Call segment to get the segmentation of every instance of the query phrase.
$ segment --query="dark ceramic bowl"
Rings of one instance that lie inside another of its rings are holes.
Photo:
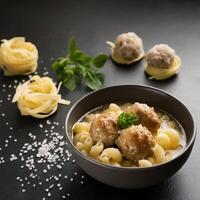
[[[186,106],[173,96],[161,90],[152,87],[133,85],[124,85],[120,86],[116,86],[105,88],[95,92],[93,92],[85,96],[75,103],[68,113],[66,120],[66,128],[68,143],[70,146],[72,153],[80,166],[85,172],[97,180],[104,183],[115,187],[124,188],[142,188],[151,186],[158,184],[174,174],[181,168],[188,158],[192,150],[196,134],[196,128],[194,120],[190,111],[186,107]],[[99,106],[115,102],[135,102],[135,101],[148,104],[148,105],[159,108],[164,111],[170,114],[181,124],[185,131],[187,139],[187,143],[186,147],[180,155],[174,159],[168,162],[150,167],[146,168],[138,168],[118,167],[106,165],[96,161],[82,154],[74,145],[72,139],[72,128],[73,124],[89,111]]]

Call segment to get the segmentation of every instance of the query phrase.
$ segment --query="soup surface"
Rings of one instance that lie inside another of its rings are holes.
[[[180,124],[170,115],[160,110],[155,109],[145,104],[136,102],[136,103],[117,104],[113,103],[95,109],[86,114],[77,122],[73,125],[73,142],[77,149],[89,157],[105,164],[121,167],[150,167],[150,166],[166,162],[179,155],[186,145],[186,139],[184,131]]]

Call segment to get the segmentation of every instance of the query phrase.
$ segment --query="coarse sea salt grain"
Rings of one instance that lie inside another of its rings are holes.
[[[11,153],[10,160],[11,161],[17,160],[17,155],[16,157],[13,153],[12,155]]]
[[[50,191],[48,194],[49,198],[51,195]]]
[[[40,126],[38,127],[43,128],[43,125],[41,124],[38,125]]]

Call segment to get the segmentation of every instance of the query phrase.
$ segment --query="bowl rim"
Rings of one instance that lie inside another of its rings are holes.
[[[146,85],[128,84],[124,84],[126,85],[115,85],[102,88],[96,91],[89,92],[89,93],[83,96],[76,101],[69,110],[66,117],[65,124],[65,131],[70,144],[70,145],[78,155],[85,159],[89,162],[91,162],[96,165],[106,168],[119,171],[131,171],[136,170],[140,171],[142,170],[153,169],[161,167],[167,165],[172,162],[173,162],[178,159],[189,150],[189,149],[193,144],[195,140],[197,132],[197,126],[194,117],[191,112],[184,103],[183,103],[175,96],[161,89],[154,87]],[[98,161],[94,159],[89,157],[90,156],[85,155],[78,150],[71,139],[67,130],[67,123],[69,119],[69,117],[74,108],[84,99],[91,95],[101,91],[103,90],[115,88],[117,87],[136,87],[149,89],[163,93],[173,98],[177,101],[187,110],[191,117],[194,127],[193,133],[192,137],[190,141],[179,155],[172,159],[166,162],[158,164],[153,165],[149,167],[121,167],[105,164]]]

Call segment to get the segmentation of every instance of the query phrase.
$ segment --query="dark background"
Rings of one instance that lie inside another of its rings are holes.
[[[0,0],[0,38],[10,38],[16,36],[25,36],[27,40],[33,42],[38,47],[39,53],[39,66],[38,71],[42,75],[43,71],[43,67],[47,67],[51,77],[56,77],[50,68],[53,59],[66,53],[68,41],[71,36],[75,36],[80,48],[89,54],[96,55],[100,52],[109,53],[104,41],[109,40],[114,40],[117,35],[123,32],[134,31],[143,39],[145,52],[156,43],[166,43],[173,47],[182,59],[182,67],[179,75],[166,81],[158,81],[148,80],[143,71],[144,60],[129,67],[116,65],[109,59],[102,71],[105,72],[106,76],[104,87],[113,85],[124,84],[142,84],[154,86],[170,92],[181,100],[192,110],[198,126],[200,118],[200,95],[199,91],[200,87],[200,5],[197,1],[183,1],[179,0],[153,1],[103,0],[99,1],[91,0],[80,1],[74,0],[35,1],[21,0],[12,1],[8,0]],[[85,199],[89,200],[96,199],[111,199],[115,200],[129,198],[133,199],[176,200],[198,200],[200,195],[200,159],[199,138],[198,135],[193,151],[188,161],[178,173],[161,185],[146,189],[140,190],[127,190],[117,189],[101,184],[89,177],[75,164],[69,163],[63,168],[61,172],[69,175],[78,172],[78,176],[73,183],[63,180],[64,191],[53,191],[51,199],[61,199],[62,194],[71,193],[67,199]],[[6,113],[6,117],[0,117],[0,146],[3,146],[3,141],[10,133],[17,138],[19,142],[18,147],[29,140],[27,134],[30,129],[39,138],[44,139],[44,133],[39,129],[38,124],[44,121],[20,116],[16,106],[9,101],[5,101],[0,108],[0,113]],[[20,169],[20,164],[17,160],[14,164],[9,162],[0,166],[0,200],[38,200],[45,196],[45,192],[39,187],[34,188],[30,187],[25,193],[21,192],[19,183],[14,179],[18,176],[27,173]],[[69,109],[74,102],[89,91],[84,86],[79,88],[74,92],[69,92],[63,87],[61,91],[64,98],[70,99],[72,103],[69,107],[59,106],[57,113],[48,119],[58,121],[64,126],[65,117]],[[4,77],[2,71],[0,74],[0,84],[12,84],[15,79],[21,80],[23,78],[14,78]],[[17,146],[9,146],[6,150],[0,151],[0,156],[6,157],[10,152],[17,151]],[[0,96],[6,100],[8,92],[13,94],[14,90],[3,92],[1,87],[0,92]],[[14,131],[9,131],[5,124],[7,120],[13,125]],[[80,176],[85,175],[84,184],[80,184]],[[65,135],[65,131],[59,127],[60,134]]]

